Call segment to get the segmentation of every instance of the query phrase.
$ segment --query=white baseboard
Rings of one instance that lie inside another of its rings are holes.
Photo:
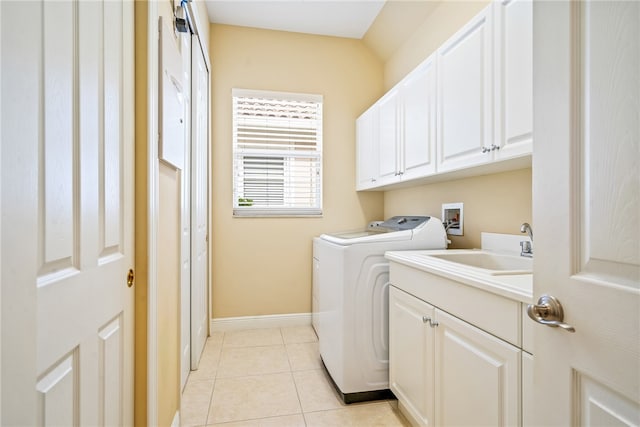
[[[311,325],[312,313],[297,313],[295,314],[274,315],[254,316],[219,318],[211,319],[211,332],[220,332],[249,329],[277,328],[284,327],[306,326]]]

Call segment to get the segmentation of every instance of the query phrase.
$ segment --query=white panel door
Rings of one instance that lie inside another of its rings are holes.
[[[191,367],[191,241],[191,182],[190,178],[191,168],[190,158],[191,154],[191,126],[185,125],[184,130],[184,160],[184,164],[181,175],[182,192],[181,196],[181,247],[181,251],[180,312],[181,326],[180,330],[181,344],[181,353],[180,357],[181,363],[181,387],[185,387]],[[184,99],[184,121],[187,125],[191,119],[191,75],[191,35],[183,35],[179,37],[181,46],[180,54],[182,61],[182,83],[185,89],[183,93]]]
[[[209,280],[208,261],[208,247],[209,179],[208,175],[209,155],[208,133],[209,121],[209,71],[200,46],[199,36],[193,36],[192,41],[192,121],[191,176],[191,257],[192,261],[191,292],[191,369],[197,369],[198,365],[208,334],[208,300],[209,296],[208,287]]]
[[[133,265],[133,1],[62,1],[2,2],[2,40],[7,42],[2,45],[2,225],[2,425],[132,425],[133,414],[133,290],[127,286],[127,272]]]
[[[534,300],[546,293],[556,297],[564,308],[564,321],[575,328],[575,334],[562,329],[535,324],[534,343],[534,425],[640,426],[640,102],[640,1],[585,1],[581,2],[534,2],[534,133],[536,137],[533,160],[533,225],[536,230],[534,274]]]
[[[520,366],[521,350],[465,322],[437,309],[436,316],[438,324],[436,329],[435,384],[435,410],[437,426],[512,426],[520,424]]]
[[[442,172],[471,166],[488,162],[492,159],[491,153],[486,151],[492,144],[493,103],[492,98],[493,65],[492,6],[488,6],[440,47],[437,52],[438,84],[438,132],[437,141],[438,171]]]
[[[430,320],[435,320],[435,311],[434,307],[390,285],[389,292],[389,378],[390,388],[407,411],[420,426],[429,426],[434,425],[434,363],[435,347],[434,329],[431,325]]]
[[[510,158],[531,153],[533,138],[533,91],[532,87],[533,79],[532,56],[533,52],[532,35],[532,0],[502,0],[495,4],[495,69],[495,140],[500,149],[495,151],[496,159]]]
[[[436,63],[436,55],[432,55],[419,66],[402,82],[401,93],[402,110],[401,114],[402,122],[402,134],[401,155],[402,163],[400,168],[403,180],[427,176],[436,171]]]
[[[378,134],[377,128],[378,124],[377,120],[377,106],[374,105],[360,116],[356,121],[356,154],[357,158],[356,169],[357,178],[356,187],[357,191],[375,187],[377,183],[378,165],[378,142],[377,138]]]
[[[393,89],[377,102],[378,110],[378,177],[378,185],[383,185],[398,181],[398,146],[399,142],[398,133],[398,89]]]

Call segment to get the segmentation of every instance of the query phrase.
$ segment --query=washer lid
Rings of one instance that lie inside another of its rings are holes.
[[[412,240],[412,230],[392,231],[388,231],[380,230],[376,231],[366,230],[361,230],[360,231],[356,231],[326,234],[321,234],[320,239],[344,246],[365,243],[373,243],[389,241],[393,241]]]
[[[341,245],[350,245],[362,243],[370,243],[390,241],[396,241],[411,240],[413,237],[413,229],[423,225],[431,218],[427,216],[395,216],[383,222],[372,223],[367,229],[361,230],[342,232],[321,235],[320,238],[327,241]]]

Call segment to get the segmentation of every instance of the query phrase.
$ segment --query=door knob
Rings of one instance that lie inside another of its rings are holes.
[[[575,332],[575,327],[563,322],[564,315],[561,303],[555,297],[548,295],[542,295],[536,304],[531,304],[527,306],[527,314],[532,320],[538,323],[552,327],[559,327],[571,333]]]
[[[133,269],[129,269],[127,277],[127,285],[128,287],[132,287],[134,283],[134,280],[135,278]]]

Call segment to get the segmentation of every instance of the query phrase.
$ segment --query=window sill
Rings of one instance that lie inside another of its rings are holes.
[[[321,210],[306,210],[284,209],[280,210],[276,209],[251,209],[233,208],[233,218],[320,218],[324,216]]]

